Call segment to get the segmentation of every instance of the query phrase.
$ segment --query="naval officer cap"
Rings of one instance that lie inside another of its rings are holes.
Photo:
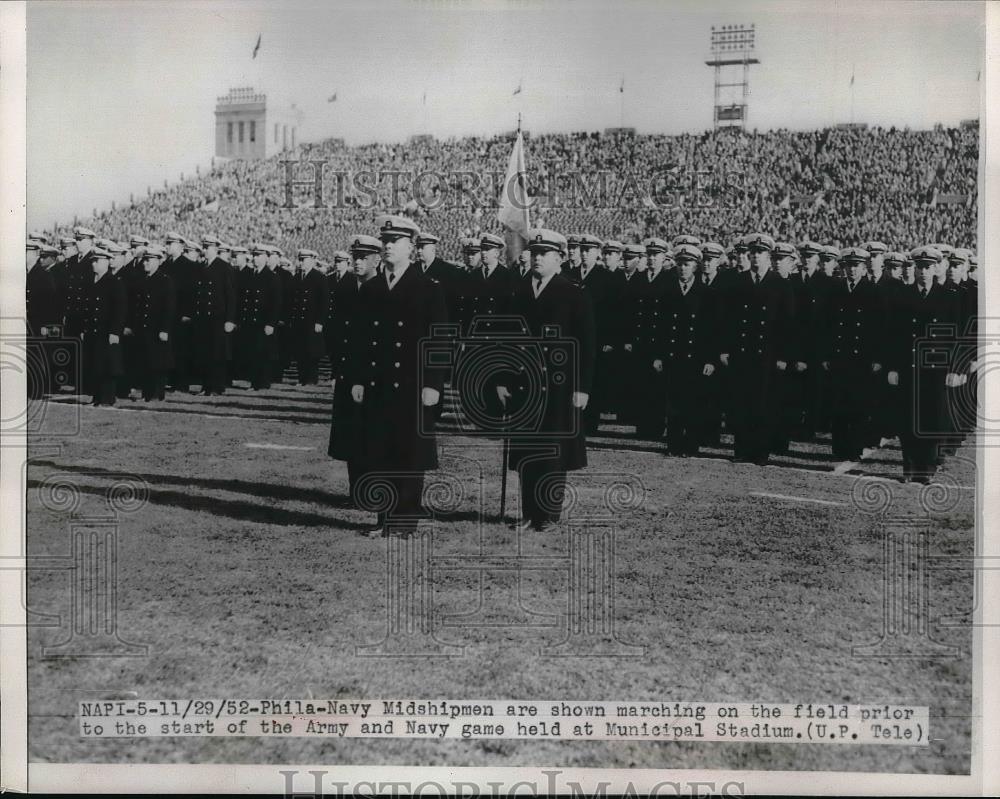
[[[97,238],[96,233],[90,229],[82,226],[78,226],[73,229],[73,233],[76,240],[85,239],[83,238],[95,239]]]
[[[620,241],[614,240],[609,240],[604,242],[602,249],[603,253],[608,253],[623,252],[624,246]]]
[[[217,248],[220,254],[224,252],[228,253],[232,253],[232,246],[224,242],[220,242],[217,246]]]
[[[268,254],[269,250],[266,244],[259,242],[252,242],[249,248],[251,255]]]
[[[820,257],[824,260],[838,260],[840,256],[840,249],[832,245],[823,245],[820,250]]]
[[[440,238],[435,234],[427,232],[420,232],[416,239],[416,246],[420,247],[429,244],[436,245],[440,242]]]
[[[745,237],[744,241],[747,247],[751,251],[766,251],[773,252],[775,248],[775,242],[771,237],[763,233],[753,233]]]
[[[495,234],[487,233],[482,233],[480,240],[480,247],[482,250],[489,249],[500,249],[505,247],[505,243],[503,238]]]
[[[780,259],[790,257],[796,257],[798,252],[794,244],[785,241],[775,242],[772,251],[776,259]]]
[[[969,264],[971,255],[972,255],[971,250],[964,248],[956,248],[948,257],[949,263],[953,265]]]
[[[36,240],[29,238],[26,241],[26,251],[41,251],[42,243]]]
[[[240,245],[232,245],[229,250],[232,255],[236,255],[245,253],[249,252],[247,248]]]
[[[888,247],[885,243],[877,241],[870,241],[863,244],[862,247],[869,252],[871,256],[874,256],[888,252]]]
[[[978,256],[974,253],[970,254],[969,262],[971,267],[978,267],[979,261]]]
[[[647,254],[652,253],[667,252],[669,248],[668,244],[663,238],[653,237],[645,240],[645,246]]]
[[[815,254],[820,254],[823,246],[812,240],[804,240],[797,246],[800,252],[805,258]]]
[[[604,242],[596,236],[588,233],[579,234],[578,242],[581,249],[600,248]]]
[[[336,250],[333,255],[333,263],[335,264],[339,262],[349,262],[350,258],[349,254],[343,250]]]
[[[59,250],[55,247],[48,244],[42,243],[40,249],[42,257],[52,256],[53,258],[59,254]]]
[[[201,242],[204,247],[214,246],[218,247],[221,243],[221,239],[217,235],[213,234],[206,234],[201,237]]]
[[[673,258],[675,262],[692,260],[699,263],[703,260],[702,252],[699,247],[692,244],[681,244],[673,250]]]
[[[712,259],[722,257],[726,254],[725,250],[721,244],[716,242],[706,242],[701,245],[702,254],[704,258]]]
[[[185,239],[181,235],[175,231],[171,231],[166,234],[164,238],[164,243],[169,244],[175,242],[185,243]]]
[[[46,244],[48,243],[48,237],[45,233],[38,231],[34,231],[29,233],[27,237],[28,239]]]
[[[468,238],[463,241],[462,249],[464,253],[472,253],[481,251],[481,244],[480,240],[472,238]]]
[[[925,245],[916,248],[911,251],[910,256],[911,260],[917,265],[933,265],[938,263],[942,258],[942,252],[937,246],[931,245]]]
[[[300,248],[297,252],[297,260],[303,260],[309,258],[313,258],[318,259],[319,255],[315,250],[304,248]]]
[[[624,257],[627,259],[646,257],[646,248],[643,244],[637,243],[630,243],[625,246],[624,251]]]
[[[136,234],[132,234],[129,239],[129,243],[131,247],[146,246],[150,245],[150,240],[143,236]]]
[[[94,260],[98,260],[105,259],[110,260],[112,256],[108,251],[100,247],[96,246],[91,250],[91,255]]]
[[[184,249],[190,251],[195,251],[199,253],[203,252],[201,245],[197,242],[189,239],[184,239]]]
[[[948,257],[955,248],[951,245],[944,243],[933,243],[928,245],[938,250],[942,257]]]
[[[695,236],[686,234],[682,234],[675,237],[672,242],[672,245],[675,249],[681,245],[691,245],[700,248],[701,244],[701,240]]]
[[[903,266],[909,261],[908,257],[905,253],[898,251],[886,251],[884,258],[884,264],[888,266],[896,266],[894,265]]]
[[[566,236],[567,248],[575,248],[579,247],[580,238],[580,234],[573,233]]]
[[[564,252],[568,249],[568,241],[566,237],[552,230],[539,228],[528,230],[527,237],[528,247],[534,252],[547,252],[551,251]]]
[[[870,253],[866,248],[858,247],[848,247],[842,249],[839,254],[839,261],[846,264],[851,263],[868,263],[870,260]]]
[[[162,260],[165,256],[163,248],[156,244],[150,244],[147,248],[143,256],[143,260],[158,259]]]
[[[60,248],[65,248],[71,246],[75,246],[75,240],[73,237],[65,236],[60,238],[59,243]]]
[[[414,222],[406,217],[397,215],[380,215],[376,220],[376,226],[379,231],[379,235],[382,240],[393,240],[401,238],[408,238],[412,241],[419,233],[419,228]]]
[[[379,239],[369,235],[357,234],[351,238],[350,251],[355,254],[362,255],[367,255],[375,253],[380,253],[382,250],[382,245]]]
[[[126,249],[112,239],[102,239],[98,244],[99,247],[107,252],[112,256],[124,253]]]
[[[291,266],[292,264],[291,260],[285,256],[282,255],[279,260],[279,265],[286,267]]]

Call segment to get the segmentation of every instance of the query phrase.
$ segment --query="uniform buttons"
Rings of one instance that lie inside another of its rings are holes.
[[[397,324],[400,327],[404,326],[403,325],[403,321],[398,321]]]
[[[399,387],[399,383],[398,382],[394,382],[393,384],[394,388],[398,388]]]
[[[400,362],[395,362],[394,365],[395,368],[399,368],[400,366]]]
[[[370,384],[371,386],[375,386],[375,381],[371,381]]]
[[[376,362],[371,362],[372,367],[373,366],[376,366]]]

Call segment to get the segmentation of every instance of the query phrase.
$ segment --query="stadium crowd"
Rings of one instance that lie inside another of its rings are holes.
[[[730,129],[683,135],[637,135],[623,132],[524,135],[532,222],[556,230],[588,230],[601,237],[640,241],[652,236],[669,238],[680,229],[707,240],[729,241],[748,230],[763,230],[778,238],[797,241],[808,237],[840,247],[859,245],[872,238],[901,245],[942,240],[967,249],[975,246],[978,152],[977,126],[918,131],[851,127],[802,132],[740,133]],[[155,192],[148,198],[78,221],[118,240],[140,230],[155,240],[174,230],[191,239],[210,229],[229,242],[267,240],[289,251],[304,246],[328,255],[385,209],[404,213],[442,237],[442,256],[457,261],[461,238],[499,231],[495,213],[511,144],[511,135],[443,140],[419,136],[406,143],[347,146],[339,139],[297,146],[296,150],[266,160],[217,163],[210,171]],[[314,164],[323,160],[323,208],[315,207]],[[291,169],[293,206],[289,209],[286,160],[302,161]],[[72,233],[70,225],[46,232],[53,239]]]

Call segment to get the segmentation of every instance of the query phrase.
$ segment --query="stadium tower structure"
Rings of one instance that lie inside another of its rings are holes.
[[[749,83],[749,66],[760,63],[755,53],[755,25],[732,25],[712,26],[710,55],[705,64],[714,68],[714,95],[713,126],[715,130],[724,127],[739,127],[745,131],[748,113]]]

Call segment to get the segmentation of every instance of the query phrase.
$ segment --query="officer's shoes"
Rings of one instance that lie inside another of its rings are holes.
[[[526,531],[534,526],[534,522],[529,519],[522,519],[517,521],[511,522],[508,526],[512,529],[521,532]]]
[[[531,525],[531,529],[537,532],[543,533],[548,532],[554,529],[558,526],[557,522],[550,520],[546,520],[544,521],[537,522]]]

